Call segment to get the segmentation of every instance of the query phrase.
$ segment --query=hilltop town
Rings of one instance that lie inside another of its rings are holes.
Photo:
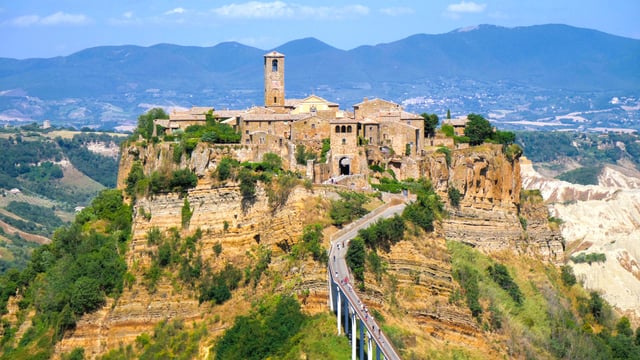
[[[393,171],[399,179],[420,177],[419,168],[415,166],[417,159],[442,147],[454,148],[454,138],[439,131],[425,135],[423,116],[405,111],[401,105],[382,99],[366,99],[352,106],[353,111],[341,110],[337,104],[315,95],[300,99],[288,99],[285,95],[285,55],[274,51],[264,54],[264,106],[256,106],[243,110],[217,109],[210,107],[195,107],[186,111],[171,111],[168,119],[157,119],[154,123],[163,134],[155,132],[155,136],[175,134],[193,125],[205,125],[208,116],[230,126],[241,135],[240,144],[251,147],[255,160],[260,160],[265,153],[274,153],[280,156],[289,168],[301,170],[315,183],[341,181],[366,186],[361,180],[371,166],[383,166]],[[301,165],[295,151],[300,153],[319,154],[323,152],[323,143],[326,152],[330,148],[330,156],[323,162],[311,158]],[[452,126],[456,135],[462,135],[468,119],[464,118],[448,119],[443,123]],[[457,144],[458,149],[469,144]]]

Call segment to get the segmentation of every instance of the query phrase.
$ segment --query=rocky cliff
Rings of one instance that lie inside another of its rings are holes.
[[[640,240],[640,191],[637,187],[639,177],[635,177],[636,172],[621,171],[616,167],[606,166],[599,178],[600,185],[578,185],[542,176],[535,171],[531,162],[525,161],[522,167],[524,188],[540,190],[547,203],[553,216],[562,219],[561,231],[566,242],[569,255],[577,255],[581,253],[604,253],[607,261],[596,263],[576,263],[569,261],[578,277],[587,288],[601,291],[604,298],[626,315],[635,320],[635,324],[640,324]]]
[[[312,260],[292,261],[282,250],[299,241],[304,224],[318,221],[327,223],[328,198],[336,196],[332,188],[317,188],[313,191],[297,187],[284,205],[276,209],[269,205],[264,188],[259,187],[255,201],[249,206],[243,206],[237,183],[218,183],[210,175],[224,155],[247,161],[254,156],[249,149],[241,146],[208,147],[200,143],[188,157],[184,155],[174,162],[173,144],[133,145],[124,148],[118,179],[118,186],[122,189],[134,161],[142,162],[146,174],[156,171],[168,172],[180,168],[190,168],[199,176],[198,186],[184,195],[168,194],[139,199],[134,204],[133,236],[126,257],[131,279],[123,294],[97,312],[84,316],[77,325],[56,347],[57,355],[81,346],[89,359],[122,345],[132,344],[142,332],[151,332],[154,326],[165,319],[180,319],[206,323],[211,337],[216,338],[232,323],[235,316],[248,312],[252,299],[271,292],[296,293],[308,313],[327,311],[326,267]],[[452,152],[450,165],[442,154],[427,157],[424,163],[415,165],[432,182],[442,198],[446,200],[449,187],[456,187],[463,194],[459,207],[448,207],[452,215],[443,220],[432,235],[420,238],[413,235],[393,247],[391,252],[384,255],[390,276],[371,283],[363,295],[365,303],[387,316],[390,322],[410,330],[415,341],[412,348],[425,350],[437,344],[442,347],[450,343],[476,350],[484,356],[493,357],[506,354],[503,345],[491,345],[498,337],[483,332],[466,307],[450,303],[449,298],[460,289],[452,276],[450,260],[444,238],[466,242],[486,251],[512,250],[554,261],[562,257],[562,247],[556,232],[548,228],[546,208],[536,203],[522,207],[520,200],[520,170],[518,161],[508,161],[498,146],[486,145]],[[255,286],[243,286],[234,292],[232,299],[222,305],[199,304],[197,289],[179,281],[176,274],[165,271],[155,287],[149,287],[147,276],[156,247],[148,242],[148,234],[153,228],[165,233],[176,231],[183,236],[191,235],[198,229],[203,233],[197,244],[197,251],[208,271],[218,271],[228,263],[243,269],[254,267],[262,251],[269,250],[272,255],[266,274]],[[186,202],[193,213],[187,224],[182,224],[181,213]],[[527,219],[529,227],[524,231],[519,216]],[[334,227],[325,230],[325,246]],[[216,245],[223,249],[217,254]]]
[[[443,220],[444,235],[447,239],[460,241],[474,246],[486,252],[509,250],[519,253],[539,257],[544,260],[556,263],[563,260],[563,248],[560,232],[549,227],[547,209],[542,202],[521,202],[521,179],[519,159],[510,160],[503,154],[501,145],[485,145],[452,151],[449,167],[444,155],[431,158],[425,170],[425,174],[432,182],[443,199],[448,199],[448,188],[456,188],[461,195],[459,206],[449,206],[450,216]]]

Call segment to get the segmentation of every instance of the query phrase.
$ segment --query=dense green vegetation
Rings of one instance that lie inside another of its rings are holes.
[[[505,330],[510,339],[510,349],[512,355],[519,354],[532,358],[635,359],[640,357],[640,338],[634,335],[627,318],[614,319],[612,310],[597,292],[587,293],[576,285],[575,277],[570,267],[562,267],[561,272],[552,266],[534,270],[521,263],[513,267],[498,263],[468,246],[458,242],[449,241],[447,245],[452,257],[452,267],[454,278],[461,286],[461,292],[454,292],[449,301],[453,303],[465,302],[483,329],[501,333]]]
[[[47,196],[53,185],[47,184],[54,180],[62,178],[62,169],[53,163],[61,161],[65,157],[79,170],[91,178],[107,187],[114,187],[117,174],[117,159],[94,153],[87,149],[86,145],[92,142],[110,143],[119,144],[122,137],[96,133],[83,133],[75,134],[72,139],[64,139],[58,136],[54,141],[35,132],[29,134],[36,136],[26,137],[20,129],[16,129],[15,136],[11,136],[7,139],[0,138],[0,146],[3,150],[3,156],[0,160],[0,168],[3,169],[0,175],[0,186],[5,188],[24,187],[36,193]],[[27,180],[26,185],[22,180]]]
[[[118,159],[97,154],[87,149],[87,145],[94,142],[119,145],[123,138],[118,136],[112,136],[107,134],[93,133],[82,133],[74,135],[71,140],[58,137],[54,140],[62,150],[64,154],[76,168],[92,179],[108,188],[114,188],[116,184],[118,168]]]
[[[322,264],[326,264],[328,260],[328,254],[326,249],[322,247],[323,237],[323,225],[316,223],[314,224],[306,225],[303,230],[302,240],[291,247],[291,254],[294,259],[300,259],[305,257],[307,253],[311,254],[314,260],[315,260]],[[283,250],[288,251],[288,248]]]
[[[297,340],[294,336],[300,331],[309,319],[301,312],[299,303],[291,296],[283,295],[265,299],[247,316],[241,316],[237,317],[232,327],[227,330],[217,342],[214,348],[215,354],[215,359],[240,359],[244,360],[272,358],[282,358]]]
[[[598,185],[598,176],[602,170],[602,166],[587,166],[568,171],[561,174],[556,177],[557,179],[569,182],[576,184],[589,185]]]
[[[17,272],[25,268],[27,265],[31,257],[32,251],[40,246],[39,244],[25,240],[17,234],[9,234],[5,233],[4,229],[0,227],[0,253],[3,255],[0,258],[0,276],[12,269]],[[0,294],[0,298],[4,297]]]
[[[126,186],[125,190],[126,194],[134,198],[138,196],[145,196],[149,194],[155,194],[173,192],[186,193],[187,190],[197,185],[197,175],[189,169],[181,169],[175,170],[168,174],[158,171],[152,172],[148,177],[144,175],[143,169],[140,161],[135,161],[126,179]]]
[[[433,221],[442,217],[444,210],[441,200],[434,190],[429,181],[425,179],[420,179],[420,181],[408,184],[409,186],[409,190],[417,196],[416,201],[411,203],[406,206],[403,212],[402,217],[427,232],[430,232],[434,230]]]
[[[424,137],[433,137],[435,134],[436,129],[439,122],[439,118],[436,114],[432,114],[422,113],[421,116],[424,120]]]
[[[181,156],[186,153],[188,157],[195,147],[200,141],[211,143],[239,143],[241,136],[230,126],[221,122],[215,115],[212,110],[205,114],[205,124],[201,125],[192,125],[183,130],[179,129],[174,131],[171,135],[164,135],[165,129],[158,125],[154,125],[154,120],[159,119],[168,119],[169,115],[161,108],[153,108],[138,117],[138,125],[129,140],[135,141],[139,138],[156,143],[160,141],[160,136],[163,136],[165,141],[175,141],[179,143],[174,149],[174,160],[179,163]]]
[[[348,192],[338,192],[342,199],[332,201],[329,215],[334,225],[341,226],[365,215],[368,211],[362,206],[371,200],[364,194],[353,192]]]
[[[105,190],[94,199],[91,205],[78,214],[73,224],[59,229],[55,233],[51,244],[42,246],[35,250],[27,267],[21,272],[10,272],[1,278],[3,292],[0,304],[2,311],[6,311],[7,298],[18,290],[24,296],[19,305],[22,310],[33,308],[36,312],[32,325],[14,349],[10,341],[16,332],[5,324],[1,359],[23,358],[27,354],[36,357],[50,357],[55,343],[61,338],[65,331],[74,327],[78,316],[93,311],[104,304],[106,296],[116,296],[122,291],[123,279],[126,268],[122,255],[131,230],[131,208],[123,202],[122,194],[116,190]],[[30,352],[34,344],[37,344],[38,353]]]
[[[0,215],[2,220],[19,229],[30,233],[39,234],[50,237],[55,229],[63,225],[63,221],[56,215],[53,209],[19,201],[10,201],[6,208],[10,212],[26,220],[28,226],[24,229],[19,222],[25,223],[24,222],[7,216]]]
[[[634,163],[636,167],[640,166],[640,145],[638,135],[609,133],[605,134],[573,132],[551,132],[542,131],[538,132],[517,132],[517,143],[524,148],[525,154],[528,158],[537,163],[550,162],[564,158],[572,158],[589,170],[582,170],[592,173],[605,162],[615,164],[618,160],[627,159]],[[586,174],[582,174],[587,179],[591,178]]]

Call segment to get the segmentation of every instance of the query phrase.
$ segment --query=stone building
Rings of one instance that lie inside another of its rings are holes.
[[[398,104],[380,99],[367,99],[353,106],[353,112],[338,109],[339,105],[313,94],[303,99],[285,99],[285,55],[275,51],[264,54],[264,106],[240,110],[214,110],[213,115],[224,123],[230,125],[241,134],[241,144],[249,146],[258,161],[267,152],[277,153],[292,168],[302,169],[301,165],[296,165],[294,154],[297,146],[304,145],[307,150],[320,154],[324,138],[330,140],[330,148],[326,164],[310,163],[305,165],[305,172],[314,177],[314,181],[319,182],[339,175],[366,175],[372,162],[367,156],[373,152],[391,157],[396,163],[405,157],[414,158],[423,154],[425,146],[448,143],[446,139],[424,138],[423,117],[406,111]],[[193,108],[187,111],[171,112],[169,120],[156,120],[170,132],[195,124],[205,124],[206,114],[213,108]]]

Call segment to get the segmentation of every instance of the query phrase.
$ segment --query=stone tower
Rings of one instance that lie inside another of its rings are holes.
[[[264,93],[265,99],[264,103],[266,107],[284,107],[285,103],[284,70],[284,55],[275,51],[273,51],[264,55],[264,79],[265,83],[264,88]]]

